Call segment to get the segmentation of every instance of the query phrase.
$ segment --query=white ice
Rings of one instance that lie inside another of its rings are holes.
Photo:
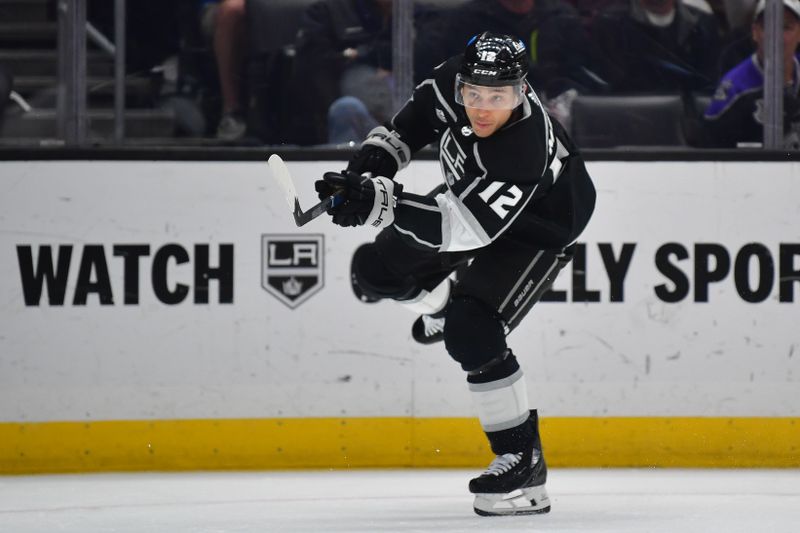
[[[77,475],[0,476],[0,533],[58,532],[77,533],[116,532],[131,533],[278,532],[459,532],[463,531],[636,533],[794,533],[800,531],[800,470],[551,469],[548,487],[553,507],[548,515],[482,518],[472,513],[472,497],[466,492],[466,483],[475,470],[367,470],[207,473],[152,473]]]

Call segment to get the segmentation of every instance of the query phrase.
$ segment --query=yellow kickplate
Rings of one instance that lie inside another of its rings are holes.
[[[0,474],[115,471],[407,467],[486,467],[492,456],[476,418],[308,418],[304,419],[253,419],[0,423]],[[800,467],[800,418],[580,418],[543,418],[541,430],[547,464],[557,467]]]

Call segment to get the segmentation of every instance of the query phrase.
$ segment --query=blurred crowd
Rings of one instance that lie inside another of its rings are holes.
[[[587,132],[616,116],[630,123],[633,139],[647,140],[647,131],[662,126],[651,121],[677,120],[677,144],[699,147],[737,147],[761,142],[763,125],[764,0],[417,0],[414,4],[414,80],[419,84],[441,61],[460,52],[470,37],[486,29],[518,36],[527,46],[531,61],[528,80],[552,115],[568,128],[593,139]],[[143,0],[128,3],[128,72],[146,71],[159,77],[159,105],[172,107],[177,119],[176,136],[215,138],[221,143],[244,144],[338,145],[360,141],[368,130],[392,117],[392,0]],[[800,39],[800,0],[784,0],[783,40],[785,85],[784,98],[786,147],[797,147],[800,120],[796,50]],[[113,2],[89,1],[89,19],[102,30],[113,28]],[[9,98],[11,81],[0,83],[0,98]],[[7,78],[0,65],[0,80]]]

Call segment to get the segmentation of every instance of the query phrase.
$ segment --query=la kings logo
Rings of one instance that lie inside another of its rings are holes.
[[[440,142],[440,163],[448,183],[451,187],[457,181],[463,178],[464,174],[464,165],[466,158],[466,154],[454,137],[449,129],[445,131]]]
[[[274,235],[264,234],[262,238],[262,288],[293,310],[323,288],[324,284],[323,255],[324,247],[324,236],[320,234],[312,235]]]

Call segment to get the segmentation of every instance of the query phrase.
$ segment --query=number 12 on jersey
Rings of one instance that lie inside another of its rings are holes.
[[[503,220],[509,213],[511,208],[517,205],[523,196],[523,193],[516,185],[499,182],[491,182],[478,196],[487,203],[492,210]],[[497,197],[497,193],[504,188],[505,189]]]

